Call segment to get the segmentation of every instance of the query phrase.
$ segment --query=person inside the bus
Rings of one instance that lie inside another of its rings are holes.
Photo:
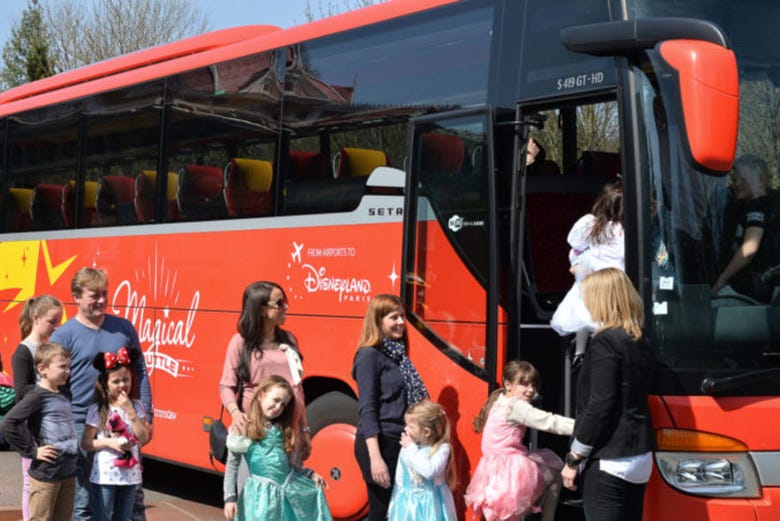
[[[528,175],[545,174],[560,174],[560,170],[557,164],[553,160],[548,160],[545,148],[536,140],[530,136],[526,148],[526,170]]]
[[[733,197],[726,210],[727,217],[724,223],[723,239],[730,243],[723,249],[728,254],[721,271],[711,288],[714,295],[727,296],[735,292],[749,297],[760,302],[768,302],[772,295],[773,287],[765,282],[764,272],[778,264],[772,246],[777,239],[771,227],[774,213],[771,201],[768,195],[769,173],[767,163],[762,159],[754,155],[744,155],[736,160],[730,176],[730,186]]]

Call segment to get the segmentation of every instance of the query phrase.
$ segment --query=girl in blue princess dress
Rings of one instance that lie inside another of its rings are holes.
[[[388,513],[388,521],[457,521],[451,488],[455,483],[455,473],[452,450],[450,443],[450,425],[444,410],[437,404],[428,400],[422,400],[408,408],[404,418],[406,423],[400,442],[402,446],[396,471],[395,482]]]
[[[289,459],[295,447],[294,411],[293,390],[285,378],[272,374],[261,381],[249,406],[246,437],[233,432],[228,435],[227,445],[231,452],[226,468],[225,479],[225,491],[235,490],[238,466],[235,462],[240,453],[246,458],[250,474],[238,496],[226,495],[224,513],[227,520],[236,518],[240,521],[263,521],[268,520],[291,521],[332,521],[323,491],[324,479],[312,471],[290,464]]]

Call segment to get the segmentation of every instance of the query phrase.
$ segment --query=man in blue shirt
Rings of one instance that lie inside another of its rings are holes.
[[[108,283],[105,273],[101,270],[85,267],[76,272],[71,282],[72,295],[78,309],[77,314],[54,332],[50,340],[62,345],[71,353],[71,372],[69,382],[73,413],[79,440],[83,434],[87,409],[94,400],[94,388],[99,372],[91,365],[96,354],[103,352],[115,353],[122,347],[142,353],[138,335],[132,323],[124,318],[106,314]],[[80,450],[78,465],[76,495],[73,514],[73,521],[89,521],[91,517],[89,476],[91,469],[91,456]],[[148,421],[152,423],[153,415],[150,385],[143,355],[131,367],[138,380],[140,396],[148,415]],[[138,487],[138,496],[134,506],[133,521],[145,520],[142,487]]]

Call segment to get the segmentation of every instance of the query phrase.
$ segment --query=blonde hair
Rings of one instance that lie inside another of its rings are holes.
[[[19,320],[19,323],[22,340],[29,336],[32,330],[35,315],[39,317],[43,315],[53,308],[63,308],[61,301],[52,295],[45,294],[37,297],[33,297],[25,301]]]
[[[582,294],[584,305],[589,312],[594,322],[599,325],[599,331],[606,329],[623,329],[636,340],[641,339],[644,320],[644,308],[640,297],[627,275],[622,270],[615,268],[607,268],[595,272],[587,276],[582,283]]]
[[[269,375],[260,382],[249,405],[247,435],[251,440],[259,441],[265,438],[266,432],[266,423],[273,421],[281,429],[285,450],[288,454],[293,451],[296,442],[293,424],[295,409],[295,400],[292,387],[284,377],[277,375]],[[272,420],[266,417],[262,410],[261,401],[265,394],[275,387],[280,387],[286,390],[290,396],[290,400],[278,417]]]
[[[76,297],[81,297],[84,289],[96,292],[107,288],[108,283],[106,274],[103,270],[87,267],[85,267],[78,270],[71,282],[71,288],[72,294]]]
[[[71,354],[65,347],[60,344],[52,342],[43,342],[38,348],[34,357],[34,362],[36,369],[39,365],[45,368],[53,361],[55,357],[60,356],[66,359],[71,359]]]
[[[382,321],[384,317],[399,309],[404,309],[403,304],[398,296],[387,294],[381,294],[374,297],[369,304],[363,323],[362,331],[358,345],[358,349],[366,347],[378,347],[384,336],[382,329]],[[402,341],[408,348],[408,334],[406,328],[404,330]]]
[[[498,396],[504,393],[507,383],[520,383],[524,385],[533,385],[538,390],[541,384],[541,379],[538,370],[529,362],[521,360],[512,360],[505,365],[503,372],[503,377],[502,386],[497,389],[490,394],[487,401],[483,405],[477,417],[473,420],[472,424],[475,432],[480,433],[483,429],[490,411]]]
[[[430,429],[433,441],[431,454],[433,454],[440,448],[442,444],[450,442],[451,432],[449,420],[443,408],[438,404],[429,400],[421,400],[408,408],[405,414],[406,422],[416,422],[420,427]],[[445,480],[451,488],[457,485],[457,475],[454,462],[454,457],[451,449],[445,472]]]

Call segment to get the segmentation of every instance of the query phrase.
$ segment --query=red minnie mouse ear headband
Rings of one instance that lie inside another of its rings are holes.
[[[118,350],[116,354],[109,352],[98,353],[93,360],[93,366],[101,372],[113,369],[119,367],[128,367],[138,358],[139,354],[136,350],[129,350],[125,347],[123,347]]]

